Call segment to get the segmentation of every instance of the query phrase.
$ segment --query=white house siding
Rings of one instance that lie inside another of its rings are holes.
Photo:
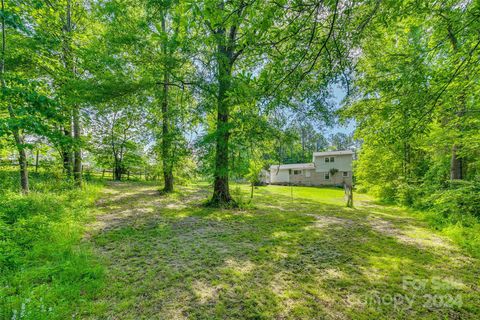
[[[331,168],[335,168],[340,171],[345,171],[351,173],[352,171],[352,154],[346,155],[341,155],[319,156],[314,156],[314,160],[315,168],[316,172],[329,172]],[[332,163],[330,162],[326,163],[325,160],[326,157],[330,158],[333,157],[335,161]]]
[[[349,151],[333,151],[331,152],[324,152],[314,153],[313,158],[313,163],[290,164],[284,165],[272,165],[270,169],[270,184],[287,184],[313,186],[342,185],[345,183],[352,184],[352,167],[353,153]],[[334,156],[334,162],[325,162],[326,157],[330,158]],[[332,176],[329,171],[333,168],[339,170]],[[329,174],[329,179],[325,179],[325,173]]]
[[[311,169],[312,170],[303,170],[301,175],[296,175],[290,174],[290,183],[294,185],[316,186],[339,185],[343,185],[343,183],[351,183],[351,174],[347,177],[343,177],[343,174],[340,172],[336,173],[333,177],[331,175],[329,179],[325,179],[325,175],[324,172],[316,172],[315,170]],[[309,171],[310,175],[308,177],[307,171]]]
[[[289,178],[289,169],[279,169],[272,167],[270,170],[270,183],[275,184],[289,183],[290,179]]]
[[[315,171],[318,176],[318,180],[324,185],[341,185],[345,183],[352,184],[352,166],[353,154],[336,154],[316,155],[314,154]],[[333,175],[330,174],[330,179],[328,180],[325,179],[325,173],[330,173],[331,169],[336,169],[339,171]],[[334,162],[325,162],[325,158],[334,158]],[[345,178],[344,176],[345,171],[347,176]]]

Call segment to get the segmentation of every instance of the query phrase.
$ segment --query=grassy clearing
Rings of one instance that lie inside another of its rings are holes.
[[[160,196],[155,186],[142,183],[114,183],[107,188],[99,207],[100,213],[86,237],[106,267],[105,285],[93,304],[85,305],[78,315],[83,318],[158,319],[313,319],[431,318],[474,319],[480,314],[479,261],[466,255],[447,238],[435,233],[419,218],[402,209],[377,205],[366,196],[357,196],[355,209],[344,208],[343,191],[339,189],[295,188],[273,186],[256,189],[253,201],[242,210],[225,210],[206,208],[199,205],[211,195],[205,186],[186,187],[171,196]],[[235,186],[236,197],[248,202],[248,186]]]
[[[0,193],[0,319],[69,319],[86,303],[92,299],[103,283],[103,268],[96,260],[89,245],[81,242],[85,223],[93,218],[94,202],[101,190],[102,184],[90,182],[80,192],[63,179],[44,174],[31,174],[32,193],[27,196],[21,196],[15,183],[9,183],[17,180],[17,172],[0,171],[2,189]]]

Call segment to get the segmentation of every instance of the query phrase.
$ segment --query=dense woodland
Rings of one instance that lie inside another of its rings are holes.
[[[437,227],[458,226],[464,245],[477,252],[480,210],[480,2],[473,0],[365,0],[361,1],[339,0],[190,0],[1,0],[0,111],[0,246],[1,262],[13,270],[18,263],[16,255],[29,240],[19,241],[25,230],[12,239],[10,231],[22,229],[16,225],[33,207],[31,198],[46,196],[51,191],[92,196],[98,180],[155,180],[164,194],[174,192],[177,186],[196,180],[209,181],[212,196],[206,206],[235,208],[238,204],[231,192],[230,181],[256,180],[260,170],[276,163],[310,162],[313,151],[353,149],[356,153],[354,175],[356,192],[368,192],[383,201],[433,212]],[[332,133],[331,128],[346,123],[355,124],[354,134]],[[345,92],[340,102],[335,92]]]
[[[231,203],[228,183],[229,177],[246,175],[251,159],[263,163],[307,161],[311,152],[332,147],[324,137],[325,131],[340,118],[344,120],[354,119],[358,126],[354,137],[363,144],[355,172],[360,186],[375,190],[386,198],[412,197],[418,187],[432,191],[450,186],[452,181],[473,181],[479,175],[478,96],[478,6],[475,2],[387,1],[296,1],[290,2],[146,1],[134,4],[123,1],[69,1],[3,1],[2,6],[2,49],[1,62],[2,88],[1,148],[3,162],[17,160],[22,192],[29,193],[29,173],[33,165],[45,165],[82,185],[82,172],[108,169],[118,181],[130,170],[144,171],[148,166],[150,176],[162,176],[166,193],[174,189],[175,176],[196,173],[211,178],[214,184],[213,203]],[[332,95],[333,86],[342,86],[347,93],[341,112],[335,111]],[[331,138],[334,146],[341,149],[355,145],[338,136]]]

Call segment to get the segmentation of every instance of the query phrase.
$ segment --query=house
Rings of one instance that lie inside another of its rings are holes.
[[[342,185],[345,183],[352,184],[352,164],[354,152],[347,150],[342,151],[313,152],[313,163],[286,164],[282,165],[272,165],[270,168],[270,184],[306,185],[307,186],[338,185]]]
[[[309,180],[314,169],[314,163],[301,163],[299,164],[271,165],[270,169],[270,184],[288,184],[301,181],[306,182],[307,177]]]

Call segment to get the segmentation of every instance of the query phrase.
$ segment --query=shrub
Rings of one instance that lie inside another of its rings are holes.
[[[381,202],[388,203],[395,203],[396,199],[396,195],[397,191],[396,186],[392,183],[386,183],[385,185],[379,186],[373,186],[370,188],[370,192],[375,196],[380,199]]]
[[[480,219],[480,183],[473,181],[456,181],[450,183],[447,189],[437,191],[431,194],[427,199],[427,204],[430,204],[432,210],[445,216],[451,216],[456,215],[460,216],[465,215],[472,215]]]
[[[430,191],[427,186],[423,186],[423,197],[416,203],[417,207],[425,210],[423,214],[425,215],[430,225],[436,229],[439,230],[464,248],[474,256],[480,257],[480,183],[477,181],[454,181],[447,183],[446,188]]]
[[[414,206],[421,195],[421,189],[412,184],[405,183],[401,183],[397,186],[396,197],[396,202],[401,205],[404,206],[410,206],[408,207]]]

